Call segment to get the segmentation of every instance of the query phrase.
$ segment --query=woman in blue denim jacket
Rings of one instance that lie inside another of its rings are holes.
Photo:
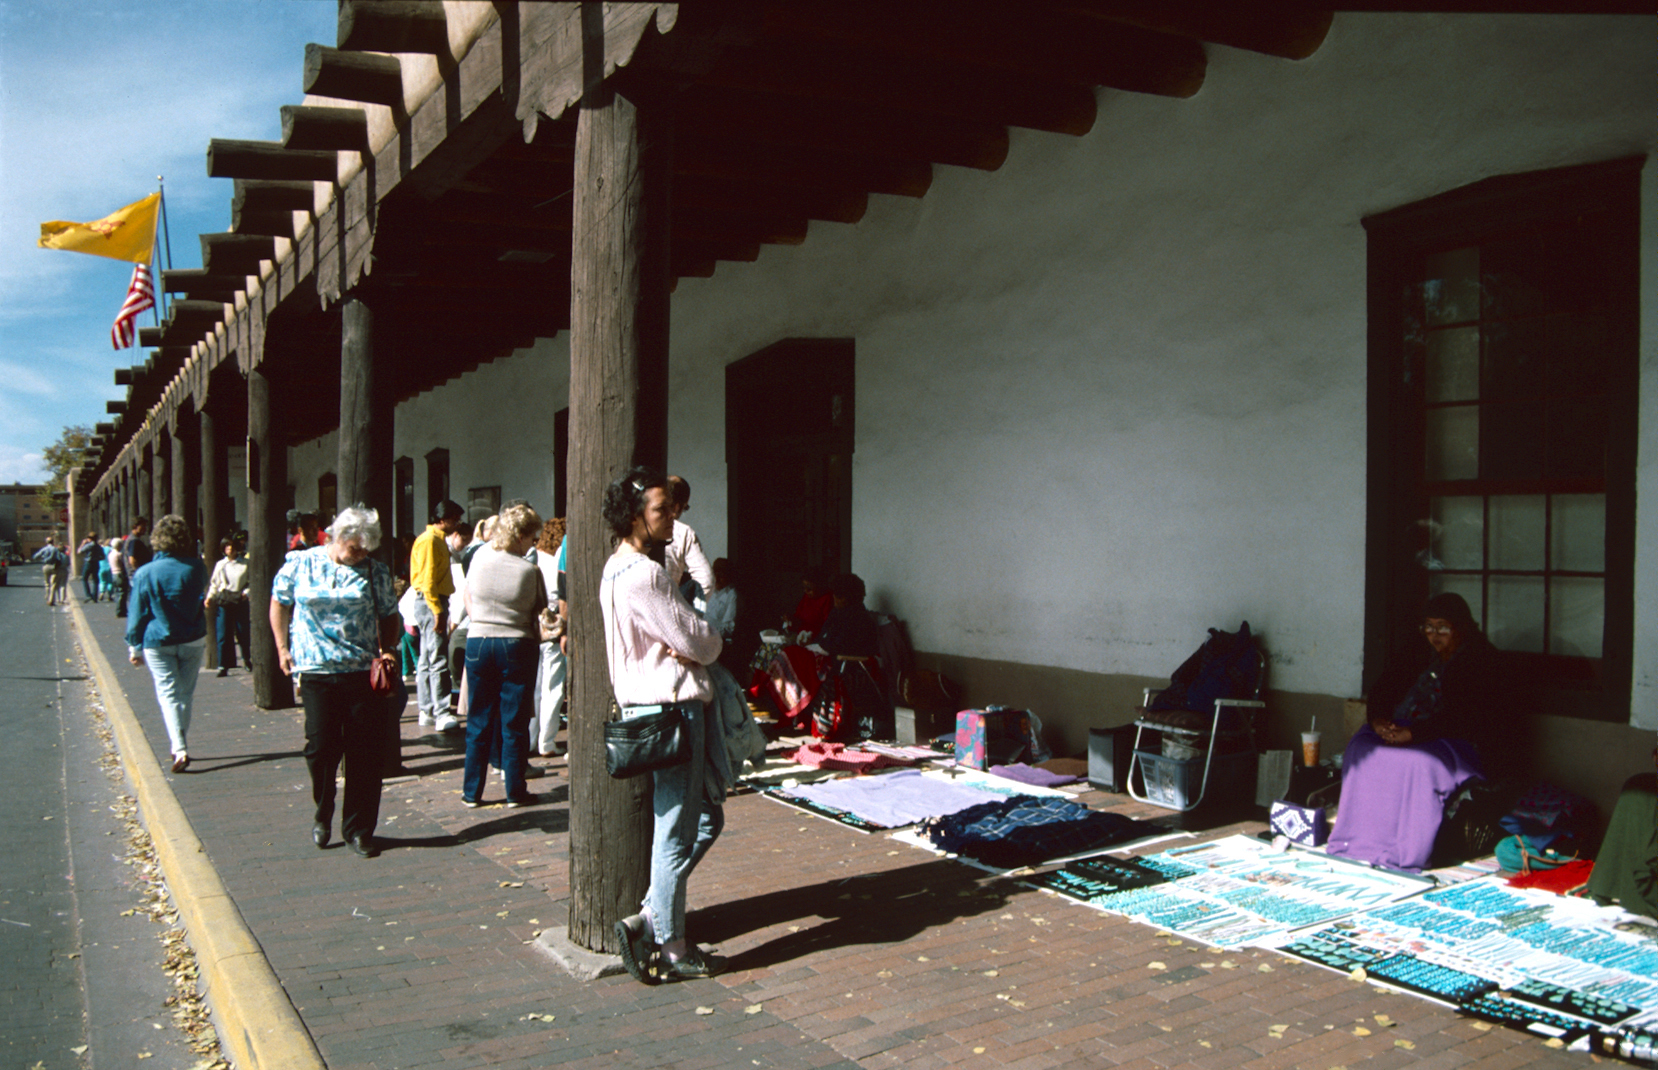
[[[168,732],[174,773],[182,773],[189,764],[187,740],[195,688],[204,652],[206,628],[203,597],[207,581],[205,566],[194,553],[194,540],[183,517],[170,514],[157,521],[152,538],[153,558],[133,575],[126,640],[132,665],[147,664],[153,677],[157,700]]]

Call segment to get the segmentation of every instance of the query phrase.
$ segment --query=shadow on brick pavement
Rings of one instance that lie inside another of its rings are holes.
[[[384,789],[380,857],[365,863],[337,844],[320,852],[309,842],[310,806],[299,711],[255,709],[247,673],[204,674],[197,691],[189,773],[168,776],[209,855],[330,1067],[340,1070],[446,1067],[1100,1067],[1318,1068],[1583,1066],[1588,1060],[1517,1033],[1484,1029],[1441,1006],[1391,993],[1268,952],[1210,950],[875,835],[863,835],[750,795],[729,800],[726,832],[692,880],[690,932],[731,957],[731,971],[714,981],[646,988],[623,976],[577,982],[534,945],[536,935],[568,918],[567,817],[562,761],[532,784],[543,804],[520,810],[461,807],[459,753],[404,718],[404,760],[422,776]],[[148,673],[126,663],[117,620],[93,611],[89,620],[157,754],[168,750]],[[1143,816],[1121,797],[1089,798]]]

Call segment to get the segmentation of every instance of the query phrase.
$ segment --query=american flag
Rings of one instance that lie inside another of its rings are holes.
[[[137,263],[124,302],[114,322],[111,334],[113,347],[117,350],[133,346],[136,336],[136,320],[140,313],[155,307],[154,294],[149,266],[144,263]]]

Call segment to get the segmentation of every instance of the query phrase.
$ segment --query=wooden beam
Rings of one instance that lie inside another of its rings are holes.
[[[948,118],[957,121],[1009,125],[1078,136],[1091,130],[1098,110],[1092,88],[1058,80],[1017,75],[922,58],[905,61],[878,52],[827,44],[807,38],[770,38],[763,47],[731,50],[702,81],[705,85],[834,102],[848,102],[896,112]]]
[[[794,99],[740,90],[694,87],[686,91],[681,105],[687,141],[707,133],[725,138],[735,134],[762,143],[790,148],[801,147],[892,161],[943,163],[994,172],[1005,161],[1008,150],[1008,128],[990,123],[923,117],[886,107]]]
[[[1258,5],[1213,3],[1207,0],[1059,0],[1058,9],[1062,11],[1135,26],[1162,34],[1190,38],[1299,61],[1312,55],[1322,44],[1333,20],[1332,10],[1299,4]]]
[[[120,386],[130,386],[135,380],[136,373],[141,369],[132,367],[114,369],[113,376],[115,385]]]
[[[243,235],[292,238],[296,236],[293,213],[288,211],[251,212],[232,208],[231,232]]]
[[[207,150],[207,177],[282,180],[334,181],[338,175],[337,155],[331,151],[303,151],[287,149],[279,142],[220,139],[212,139]]]
[[[114,436],[117,426],[113,423],[96,423],[95,430],[99,435],[106,436]]]
[[[284,105],[280,109],[283,147],[291,150],[364,151],[368,148],[367,114],[361,108]]]
[[[275,260],[275,239],[267,236],[220,233],[200,235],[204,270],[214,275],[258,275],[261,269],[261,262]]]
[[[306,94],[385,105],[401,111],[405,103],[400,61],[396,57],[360,52],[343,51],[318,44],[306,44],[304,61],[303,90]]]
[[[449,52],[449,35],[442,0],[344,0],[339,5],[337,42],[340,49],[392,53],[420,53],[447,56]]]
[[[161,345],[162,328],[158,327],[140,327],[138,334],[138,343],[141,348],[152,348]]]
[[[106,413],[113,414],[124,414],[127,410],[128,403],[123,400],[108,400],[105,405]]]
[[[766,30],[771,34],[794,35],[840,43],[887,56],[892,64],[907,64],[921,57],[1043,81],[1057,81],[1083,86],[1098,86],[1177,97],[1190,97],[1203,85],[1207,60],[1197,42],[1120,23],[1113,27],[1097,19],[1036,4],[1010,9],[997,5],[965,5],[938,0],[907,0],[902,5],[872,0],[795,0],[765,7]]]
[[[232,295],[246,289],[246,276],[232,274],[211,275],[204,269],[166,269],[161,272],[163,293],[179,294],[204,300],[216,299],[218,294],[227,293]],[[232,298],[227,297],[223,299],[227,302]]]
[[[854,157],[803,148],[787,153],[770,152],[763,145],[742,140],[707,137],[683,145],[675,160],[676,173],[723,179],[747,179],[786,187],[797,182],[810,186],[845,188],[919,198],[927,192],[933,177],[930,163],[886,161]]]
[[[289,181],[238,179],[235,183],[235,191],[231,202],[233,211],[295,211],[312,212],[315,207],[315,187],[312,181]]]
[[[675,176],[674,197],[676,206],[714,208],[719,209],[746,206],[759,210],[802,215],[809,219],[851,224],[859,222],[867,209],[868,197],[864,191],[815,185],[795,185],[759,181],[751,177],[715,177],[679,172]]]

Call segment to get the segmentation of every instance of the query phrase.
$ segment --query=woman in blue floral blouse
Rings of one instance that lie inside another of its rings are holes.
[[[355,853],[366,858],[376,854],[373,837],[380,801],[387,701],[370,688],[369,668],[376,659],[394,660],[399,620],[390,569],[369,556],[380,544],[381,532],[377,511],[358,504],[341,511],[330,528],[330,540],[323,545],[291,552],[273,581],[269,615],[283,672],[297,678],[305,719],[305,755],[315,804],[313,842],[321,849],[329,844],[335,800],[335,775],[343,757],[347,762],[341,825],[342,837]]]

